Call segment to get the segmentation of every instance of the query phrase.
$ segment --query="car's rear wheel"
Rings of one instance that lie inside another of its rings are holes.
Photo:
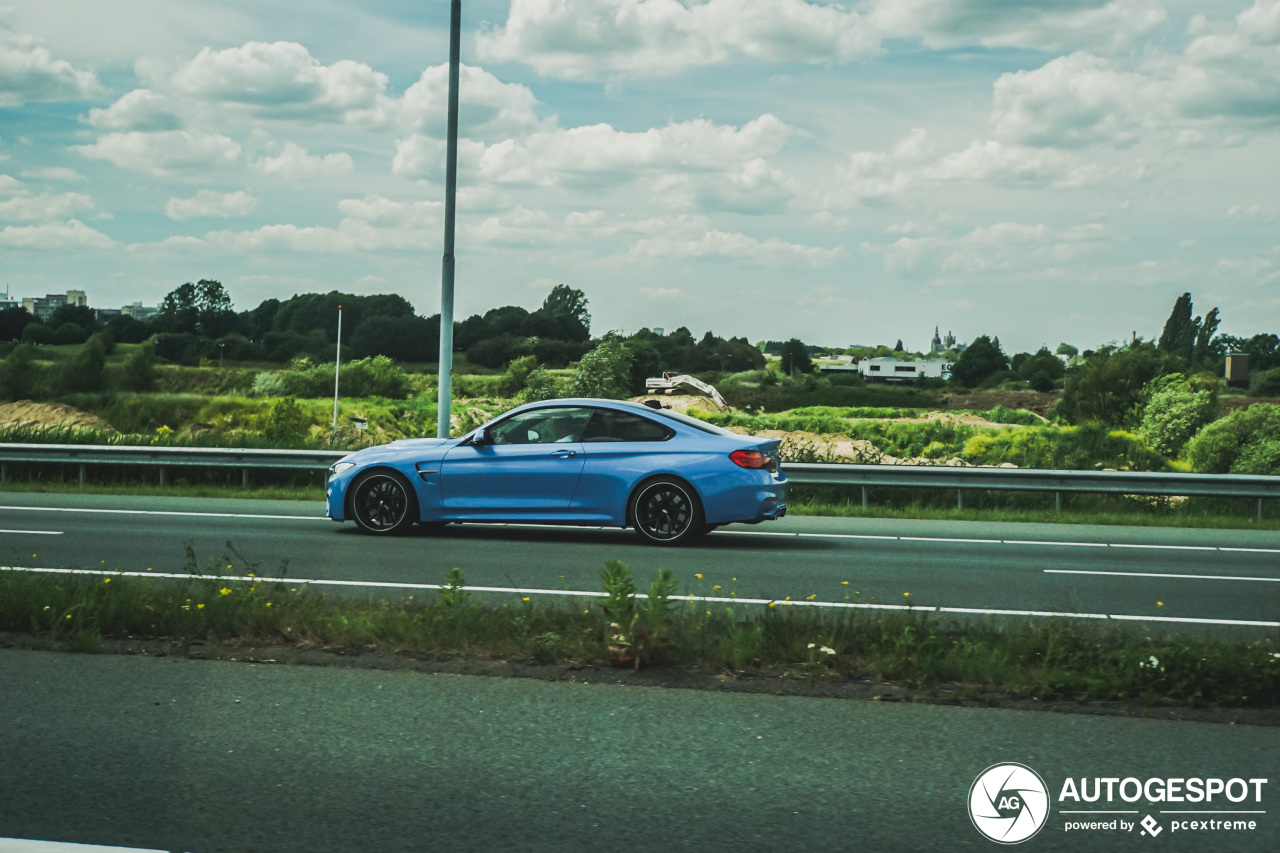
[[[406,532],[417,519],[418,511],[416,498],[410,485],[399,475],[390,471],[374,471],[361,476],[352,487],[351,500],[351,516],[362,532],[378,535],[397,535]]]
[[[647,543],[662,545],[673,545],[686,542],[706,531],[702,508],[695,492],[686,484],[671,478],[660,478],[643,483],[632,496],[629,517],[639,538]]]

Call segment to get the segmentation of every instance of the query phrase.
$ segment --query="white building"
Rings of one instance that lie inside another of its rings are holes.
[[[938,378],[949,381],[953,362],[949,359],[926,359],[914,361],[904,361],[893,357],[865,358],[857,366],[859,372],[866,381],[897,383],[914,382],[922,378]]]

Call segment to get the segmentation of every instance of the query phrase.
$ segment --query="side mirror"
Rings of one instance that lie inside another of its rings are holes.
[[[493,443],[492,437],[487,428],[483,428],[476,431],[472,436],[468,443],[473,446],[487,446]]]

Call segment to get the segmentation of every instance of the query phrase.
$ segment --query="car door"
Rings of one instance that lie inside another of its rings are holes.
[[[551,407],[526,411],[494,424],[488,431],[488,442],[461,445],[450,450],[442,460],[440,474],[443,512],[451,517],[493,520],[537,516],[553,517],[568,510],[577,487],[585,457],[579,438],[591,411],[580,407]]]
[[[641,478],[656,471],[679,469],[682,457],[672,441],[676,434],[671,427],[630,412],[602,408],[597,409],[581,437],[587,458],[573,503],[573,511],[590,514],[600,514],[621,523],[625,516],[626,503],[632,486]]]

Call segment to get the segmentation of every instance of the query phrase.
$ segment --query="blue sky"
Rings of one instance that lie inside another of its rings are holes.
[[[459,318],[505,303],[536,307],[556,282],[585,290],[596,331],[661,327],[827,344],[894,343],[925,348],[936,324],[965,341],[992,333],[1011,351],[1156,336],[1178,293],[1192,291],[1197,314],[1220,306],[1226,334],[1280,331],[1280,1],[1028,0],[865,0],[840,4],[786,0],[464,0],[457,307]],[[0,0],[0,272],[15,297],[84,289],[93,305],[154,304],[181,282],[219,278],[239,309],[306,291],[400,292],[425,315],[439,310],[448,3],[116,0]]]

